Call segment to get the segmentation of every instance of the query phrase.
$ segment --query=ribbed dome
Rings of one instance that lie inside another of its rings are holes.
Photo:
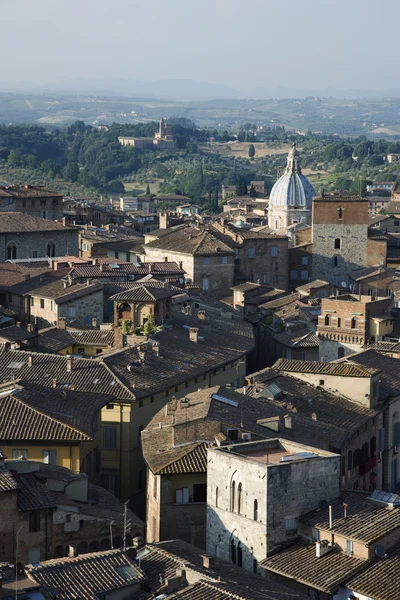
[[[301,172],[299,155],[294,142],[292,150],[289,153],[287,159],[287,166],[284,174],[280,177],[271,190],[269,201],[269,206],[294,206],[311,208],[312,204],[312,199],[316,194],[314,188],[305,176]]]

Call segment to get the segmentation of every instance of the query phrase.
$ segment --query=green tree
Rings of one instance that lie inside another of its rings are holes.
[[[144,334],[147,338],[156,331],[155,321],[153,315],[150,315],[143,327],[143,332]]]
[[[70,181],[75,182],[78,180],[79,174],[79,168],[78,164],[74,162],[75,163],[68,163],[62,170],[62,175],[63,179]]]
[[[248,153],[251,160],[253,160],[255,156],[255,148],[253,144],[252,143],[249,145],[249,149]]]
[[[151,194],[150,187],[148,183],[147,182],[146,191],[146,196],[150,196]]]
[[[369,180],[365,180],[361,178],[357,180],[353,180],[349,188],[349,190],[350,194],[358,196],[365,196],[365,195],[367,191],[367,186],[373,183]]]
[[[253,184],[252,184],[250,188],[249,195],[252,198],[256,198],[257,195],[256,190]]]

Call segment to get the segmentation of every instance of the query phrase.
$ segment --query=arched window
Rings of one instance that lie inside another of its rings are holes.
[[[104,539],[101,541],[100,548],[101,551],[108,550],[110,549],[110,541],[107,537],[107,539]]]
[[[329,326],[330,324],[330,316],[328,313],[325,317],[325,318],[324,322],[325,326]]]
[[[334,241],[334,249],[340,249],[341,247],[341,240],[340,238],[336,238]]]
[[[350,449],[348,452],[348,470],[352,470],[352,452]]]
[[[258,501],[259,500],[255,499],[253,505],[253,520],[257,521],[258,519]]]
[[[351,327],[352,329],[356,329],[357,327],[357,320],[354,316],[351,320]]]
[[[77,552],[79,555],[82,554],[86,554],[87,552],[87,544],[86,542],[82,542],[78,544],[77,548]]]
[[[376,437],[372,437],[370,441],[370,456],[371,458],[374,457],[376,450]]]
[[[219,488],[217,485],[215,495],[215,506],[218,507],[219,499]]]
[[[337,326],[340,327],[341,327],[341,319],[342,318],[338,317],[337,322]]]
[[[231,543],[230,553],[231,555],[231,562],[234,564],[236,564],[236,547],[235,542],[232,538]]]
[[[113,545],[115,549],[120,548],[121,548],[123,544],[122,542],[122,538],[119,536],[117,536],[113,538]]]
[[[230,508],[231,512],[234,512],[235,506],[235,489],[236,485],[234,480],[231,484],[231,491]]]
[[[340,207],[338,210],[338,219],[342,219],[343,217],[343,209]]]
[[[89,545],[89,550],[88,548],[89,553],[98,552],[99,550],[99,542],[95,540],[96,541],[92,541]]]
[[[242,485],[243,484],[239,483],[238,488],[238,493],[237,510],[238,514],[241,514],[242,502]]]
[[[50,241],[47,245],[47,256],[50,257],[55,257],[55,246],[54,242]]]
[[[280,223],[279,219],[276,219],[275,222],[275,229],[279,229],[280,227]]]
[[[62,558],[64,550],[63,551],[63,546],[56,546],[54,550],[53,558]]]
[[[237,566],[242,567],[243,558],[242,553],[242,549],[241,544],[239,541],[237,548]]]
[[[13,260],[17,258],[16,246],[15,243],[12,242],[8,244],[7,249],[7,260]]]

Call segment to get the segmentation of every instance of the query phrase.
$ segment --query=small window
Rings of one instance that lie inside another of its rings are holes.
[[[119,252],[117,251],[115,251],[115,258],[118,259],[119,259]]]
[[[43,462],[46,464],[52,465],[56,465],[57,461],[57,457],[56,450],[43,450]]]
[[[341,327],[341,319],[339,316],[337,319],[337,327]]]
[[[274,257],[278,256],[278,248],[274,246],[272,247],[271,248],[271,256]]]
[[[250,247],[248,250],[248,257],[251,258],[255,258],[255,249],[254,247]]]
[[[38,255],[38,251],[36,250],[32,250],[32,258],[37,258]]]
[[[259,500],[255,499],[253,505],[253,519],[254,521],[258,521],[258,501]]]
[[[28,457],[28,450],[24,449],[13,449],[12,452],[12,459],[15,460],[26,460]]]
[[[293,281],[297,280],[297,271],[295,270],[291,270],[290,273],[290,280]]]
[[[209,279],[207,278],[203,278],[202,283],[203,292],[204,291],[209,291]]]
[[[346,552],[349,554],[353,554],[353,541],[351,540],[346,540]]]
[[[400,222],[399,220],[394,220],[393,225],[395,226],[399,226]]]
[[[289,519],[285,519],[285,530],[287,534],[292,534],[297,533],[297,519],[295,518],[287,518]]]
[[[324,322],[325,326],[330,326],[331,322],[331,318],[329,314],[328,313],[325,317]]]
[[[117,430],[116,426],[112,425],[105,425],[103,431],[103,438],[104,448],[107,449],[116,449],[117,447]]]
[[[320,533],[319,529],[315,528],[312,528],[312,537],[313,541],[319,541],[320,539]]]
[[[343,217],[343,209],[340,207],[338,210],[338,218],[340,221]]]
[[[88,244],[86,243],[82,243],[82,249],[83,251],[87,251],[88,249]]]
[[[106,405],[106,409],[108,410],[112,410],[114,409],[114,405],[113,403],[109,403]]]
[[[357,327],[357,319],[353,317],[351,320],[351,327],[352,329],[356,329]]]
[[[217,485],[215,493],[215,506],[218,507],[219,501],[219,488]]]
[[[45,301],[44,299],[40,299],[40,308],[43,309],[44,309],[45,305]]]
[[[324,380],[319,380],[319,384],[320,386],[324,386]]]
[[[302,260],[301,264],[304,265],[308,265],[308,258],[307,256],[303,256],[302,259]]]
[[[340,238],[336,238],[334,241],[334,249],[340,249],[341,247],[341,240]]]
[[[40,511],[37,511],[29,513],[29,532],[36,532],[40,531]]]
[[[228,258],[229,257],[226,256],[222,257],[222,264],[228,264]]]
[[[210,263],[210,259],[209,257],[205,257],[204,260],[204,265],[209,265]]]
[[[306,356],[305,358],[305,353],[304,351],[300,351],[298,354],[298,359],[301,360],[305,360]]]
[[[301,273],[301,280],[306,281],[308,280],[309,275],[307,270],[302,270]]]

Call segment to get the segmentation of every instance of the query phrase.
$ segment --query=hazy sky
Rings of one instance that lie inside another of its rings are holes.
[[[189,79],[226,84],[241,90],[249,90],[259,87],[334,88],[383,89],[398,87],[399,57],[397,27],[400,17],[400,0],[0,0],[2,56],[0,64],[0,82],[21,81],[40,83],[80,78],[99,79]]]

